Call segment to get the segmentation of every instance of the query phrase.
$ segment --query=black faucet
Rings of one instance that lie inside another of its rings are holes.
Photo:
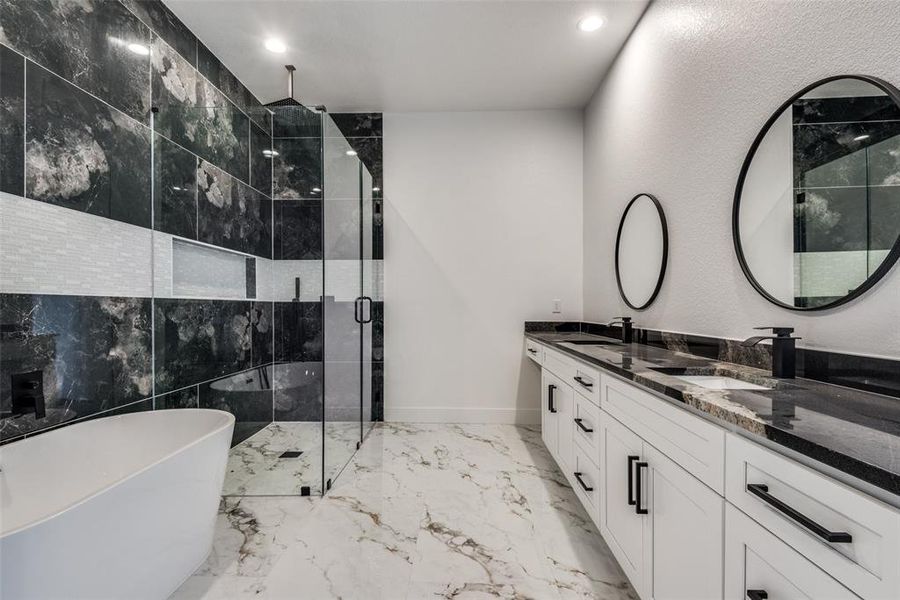
[[[618,324],[622,324],[622,341],[629,344],[633,342],[633,325],[631,317],[615,317],[613,321],[607,323],[607,326],[612,326]]]
[[[751,347],[766,339],[772,340],[772,373],[774,377],[791,379],[795,378],[796,368],[795,356],[796,352],[795,341],[802,338],[790,336],[794,329],[790,327],[755,327],[756,330],[772,330],[775,335],[765,336],[757,336],[751,337],[741,342],[741,346]]]

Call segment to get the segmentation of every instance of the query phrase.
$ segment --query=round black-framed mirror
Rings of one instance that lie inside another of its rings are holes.
[[[662,205],[654,195],[647,193],[639,193],[631,199],[624,210],[618,226],[615,249],[615,270],[617,286],[621,297],[627,306],[635,310],[643,310],[650,306],[657,296],[662,286],[667,266],[668,256],[668,234],[666,217]]]
[[[771,303],[792,311],[819,311],[834,308],[854,300],[876,285],[900,258],[900,90],[882,79],[863,75],[838,75],[818,80],[797,92],[773,113],[756,136],[740,169],[732,207],[732,232],[734,247],[741,269],[755,290]]]

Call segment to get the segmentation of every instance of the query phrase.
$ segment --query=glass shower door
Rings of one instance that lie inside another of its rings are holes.
[[[352,457],[361,441],[362,403],[362,357],[361,337],[364,308],[362,285],[362,253],[360,195],[360,160],[330,116],[325,114],[323,127],[324,199],[323,235],[324,249],[324,294],[323,301],[324,323],[324,477],[326,491]]]
[[[361,271],[363,295],[361,299],[361,329],[360,333],[361,353],[361,402],[362,424],[361,435],[363,439],[373,425],[372,394],[373,390],[372,377],[373,345],[373,306],[375,299],[379,298],[380,283],[374,259],[374,249],[373,226],[374,222],[373,179],[365,165],[360,160],[360,231],[362,267]]]

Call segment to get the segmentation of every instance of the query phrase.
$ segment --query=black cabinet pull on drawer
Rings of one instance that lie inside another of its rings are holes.
[[[768,593],[764,590],[747,590],[746,593],[747,597],[751,600],[768,600]]]
[[[835,543],[852,543],[852,537],[849,533],[843,532],[832,532],[768,493],[768,486],[763,484],[748,484],[746,488],[748,491],[813,533],[828,542]]]
[[[641,469],[646,468],[649,466],[647,462],[636,462],[636,498],[635,513],[641,515],[648,514],[648,509],[643,508]]]
[[[633,466],[635,461],[639,460],[640,456],[632,455],[627,457],[628,465],[627,469],[628,473],[627,480],[628,493],[627,502],[630,507],[636,505],[636,501],[633,496],[633,489],[634,485],[633,478]]]
[[[574,421],[583,432],[587,433],[591,433],[595,430],[593,428],[589,428],[587,427],[582,423],[583,419],[579,418],[574,418]]]
[[[585,380],[580,376],[576,376],[575,375],[574,380],[584,387],[589,389],[593,387],[593,383]]]
[[[532,354],[536,354],[537,352],[537,350],[532,348],[528,348],[527,351]]]
[[[585,492],[592,492],[594,488],[587,486],[581,477],[582,473],[578,472],[574,472],[574,475],[578,482],[581,486]]]

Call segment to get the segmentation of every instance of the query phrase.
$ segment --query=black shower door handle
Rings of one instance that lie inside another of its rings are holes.
[[[367,303],[367,313],[366,311],[367,318],[363,319],[361,313],[361,319],[362,319],[361,323],[366,324],[371,323],[373,319],[372,318],[372,309],[373,301],[371,297],[366,296],[362,296],[361,299],[362,301]]]

